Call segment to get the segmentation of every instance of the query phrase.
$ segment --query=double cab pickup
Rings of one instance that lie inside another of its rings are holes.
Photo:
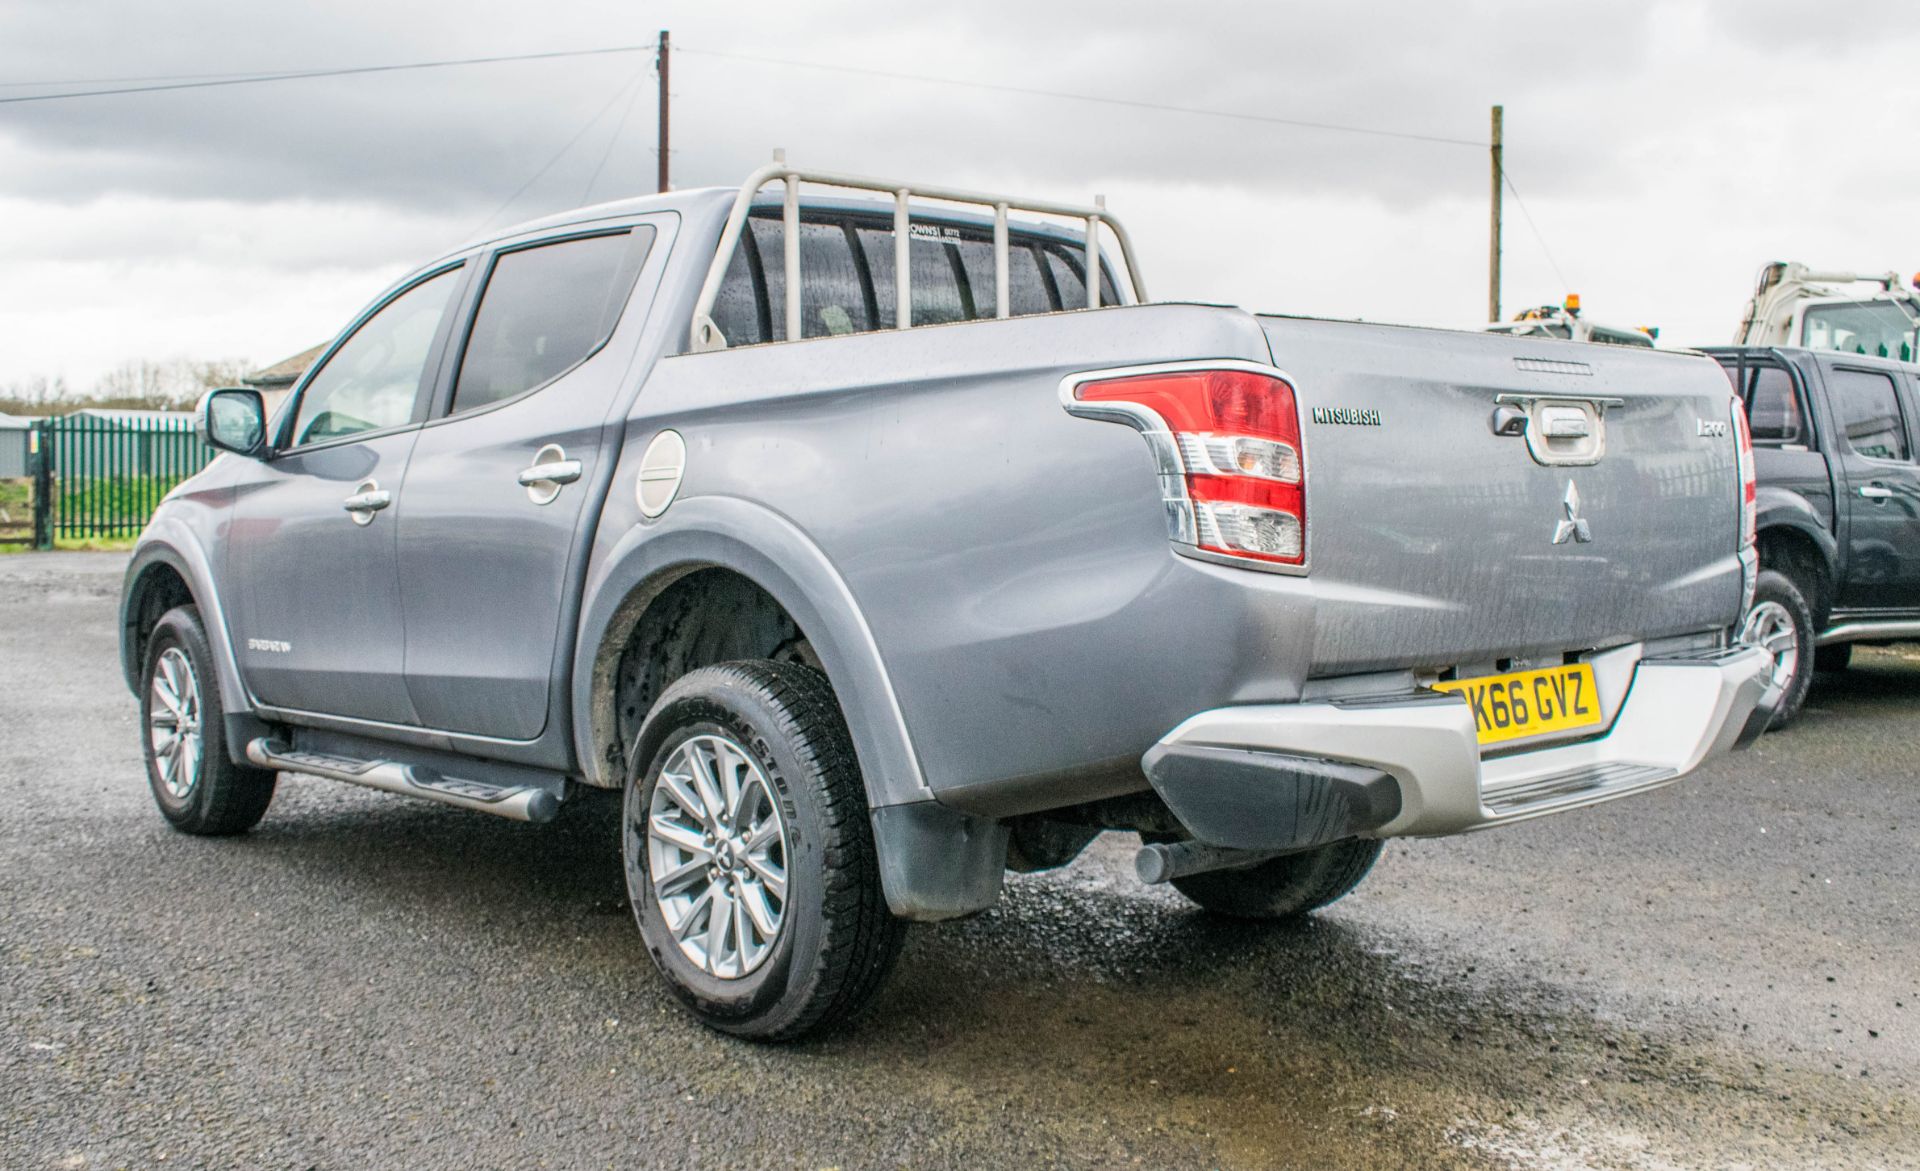
[[[480,240],[420,267],[360,313],[270,416],[253,390],[213,391],[200,406],[205,438],[227,453],[170,494],[139,541],[125,582],[121,642],[155,800],[189,834],[234,834],[257,823],[284,775],[327,778],[537,823],[588,787],[621,791],[624,868],[642,941],[680,1000],[712,1027],[763,1040],[796,1037],[856,1013],[893,965],[906,921],[960,917],[994,904],[1006,872],[1063,866],[1104,830],[1138,834],[1140,875],[1228,916],[1298,917],[1359,884],[1389,839],[1482,830],[1654,790],[1759,733],[1778,698],[1773,657],[1737,634],[1756,579],[1754,479],[1744,417],[1714,359],[1638,348],[1253,314],[1234,307],[1150,301],[1126,230],[1105,208],[797,170],[777,161],[733,189],[690,190],[586,208]]]

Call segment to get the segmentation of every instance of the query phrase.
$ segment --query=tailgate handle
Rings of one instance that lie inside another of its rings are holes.
[[[1541,409],[1541,432],[1547,438],[1585,438],[1592,434],[1592,426],[1587,412],[1577,407],[1560,407],[1548,406]]]

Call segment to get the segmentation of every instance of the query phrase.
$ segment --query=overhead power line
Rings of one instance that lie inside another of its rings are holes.
[[[1482,141],[1274,116],[1238,111],[1150,102],[1139,100],[1001,84],[946,77],[797,60],[708,49],[690,48],[676,44],[677,52],[721,58],[895,80],[914,81],[995,92],[1044,97],[1132,108],[1278,125],[1484,149],[1487,144]]]
[[[319,69],[60,80],[37,82],[0,82],[6,87],[92,85],[104,87],[0,97],[0,104],[18,104],[271,83],[298,80],[603,55],[657,52],[657,43],[585,49]],[[717,50],[676,47],[679,51],[717,58],[894,80],[901,80],[1124,107],[1449,145],[1484,147],[1484,143],[1466,139],[1218,109],[1062,91]]]
[[[1513,183],[1507,170],[1503,167],[1501,176],[1507,188],[1511,192],[1543,254],[1559,280],[1562,290],[1568,290],[1572,288],[1561,269],[1538,226]]]
[[[17,104],[270,83],[296,80],[554,59],[574,58],[655,51],[653,44],[598,48],[339,68],[211,76],[203,79],[61,92],[0,97],[0,104]]]

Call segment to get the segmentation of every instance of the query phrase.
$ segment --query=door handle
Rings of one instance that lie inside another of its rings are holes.
[[[517,483],[525,489],[531,502],[537,505],[547,505],[557,498],[563,485],[577,481],[584,474],[581,460],[567,458],[564,448],[557,444],[546,444],[536,452],[532,465],[520,471],[517,476]]]
[[[562,485],[574,482],[581,477],[583,470],[581,461],[569,459],[534,465],[522,470],[517,477],[519,485],[527,487],[547,483]]]
[[[1883,485],[1875,483],[1871,483],[1857,487],[1857,492],[1861,497],[1872,500],[1883,500],[1891,498],[1895,495],[1893,490]]]
[[[392,501],[391,493],[378,487],[376,481],[368,480],[359,485],[354,494],[345,499],[342,506],[356,524],[364,526],[370,524],[374,518],[374,513],[388,507]]]

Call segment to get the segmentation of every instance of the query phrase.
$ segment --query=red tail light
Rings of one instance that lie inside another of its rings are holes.
[[[1176,542],[1227,557],[1301,567],[1306,562],[1306,505],[1299,418],[1293,388],[1280,377],[1250,369],[1181,369],[1075,382],[1067,409],[1078,415],[1129,422],[1147,437],[1167,479],[1170,534]]]
[[[1757,535],[1757,484],[1751,432],[1744,404],[1739,397],[1732,399],[1731,414],[1737,437],[1737,466],[1741,482],[1741,549],[1750,548],[1755,544]]]

